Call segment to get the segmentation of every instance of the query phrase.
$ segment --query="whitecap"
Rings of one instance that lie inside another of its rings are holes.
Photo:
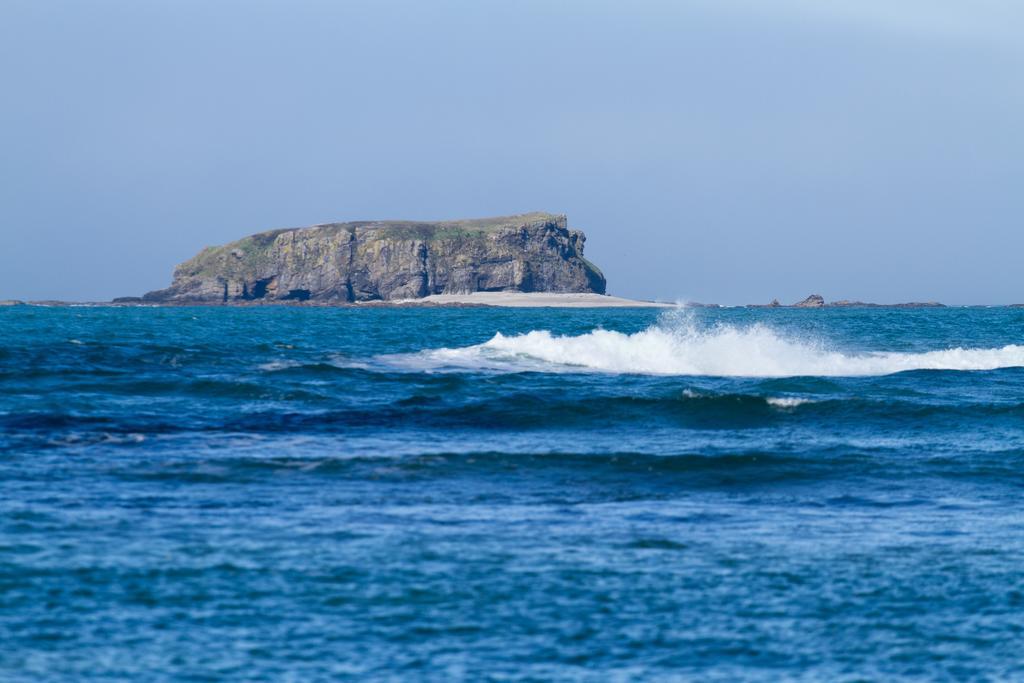
[[[842,352],[814,339],[801,339],[761,323],[745,326],[720,324],[704,328],[696,323],[692,312],[682,309],[663,316],[657,324],[632,334],[602,329],[575,336],[560,336],[543,329],[510,336],[499,333],[485,343],[466,347],[431,349],[414,354],[400,354],[376,358],[389,366],[416,371],[591,372],[626,374],[761,377],[885,375],[910,370],[986,370],[1024,366],[1024,345],[1009,345],[999,348],[952,348],[915,353],[899,352]]]
[[[768,397],[764,400],[772,407],[783,409],[792,409],[805,404],[814,402],[813,400],[804,398],[790,397]]]

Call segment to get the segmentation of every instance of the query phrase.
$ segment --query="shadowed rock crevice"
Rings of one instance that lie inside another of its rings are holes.
[[[310,291],[306,289],[292,289],[282,298],[285,300],[291,300],[304,301],[309,299],[311,295]]]
[[[430,223],[397,221],[327,224],[306,228],[268,231],[219,247],[210,247],[177,267],[170,287],[145,294],[145,301],[227,303],[232,301],[317,300],[357,301],[413,299],[433,294],[464,294],[478,291],[557,292],[605,293],[606,281],[600,270],[583,257],[584,233],[568,229],[565,215],[537,213],[506,217]]]

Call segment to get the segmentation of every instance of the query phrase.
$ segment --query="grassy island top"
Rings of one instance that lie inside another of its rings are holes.
[[[396,239],[418,239],[429,240],[475,236],[530,224],[553,222],[565,222],[565,216],[544,212],[531,212],[522,214],[498,217],[441,221],[415,221],[401,220],[359,221],[319,224],[312,226],[267,230],[219,247],[207,247],[208,250],[238,248],[249,246],[266,246],[282,233],[304,230],[336,233],[341,231],[368,230],[379,231],[379,238]]]
[[[564,226],[565,216],[543,212],[533,212],[523,214],[486,218],[439,221],[408,221],[404,220],[362,221],[322,224],[306,229],[339,229],[346,230],[359,229],[380,231],[380,237],[394,239],[440,239],[480,235],[529,224],[543,223],[561,221]]]

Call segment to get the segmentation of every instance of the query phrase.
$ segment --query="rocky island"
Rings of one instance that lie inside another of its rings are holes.
[[[418,299],[435,295],[460,295],[481,292],[548,292],[605,294],[607,282],[599,269],[583,257],[584,233],[568,228],[566,216],[543,212],[493,218],[435,222],[382,221],[335,223],[258,233],[223,246],[209,247],[175,269],[171,286],[142,296],[144,302],[169,304],[306,301],[361,302]]]
[[[809,308],[813,309],[821,308],[942,308],[946,305],[934,301],[885,304],[871,303],[861,301],[843,300],[828,302],[819,294],[812,294],[800,301],[792,304],[785,305],[774,299],[768,304],[749,304],[748,308]]]

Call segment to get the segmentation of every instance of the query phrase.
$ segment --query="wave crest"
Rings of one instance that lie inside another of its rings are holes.
[[[909,370],[987,370],[1024,366],[1024,345],[1009,345],[999,348],[953,348],[918,353],[890,352],[846,353],[828,348],[819,341],[793,338],[761,323],[744,327],[724,324],[700,328],[686,312],[666,316],[645,330],[631,334],[600,329],[576,336],[559,336],[543,329],[509,337],[499,333],[483,344],[459,348],[441,348],[403,356],[393,356],[384,360],[416,370],[489,370],[503,372],[540,371],[590,371],[627,374],[762,377],[886,375]]]

